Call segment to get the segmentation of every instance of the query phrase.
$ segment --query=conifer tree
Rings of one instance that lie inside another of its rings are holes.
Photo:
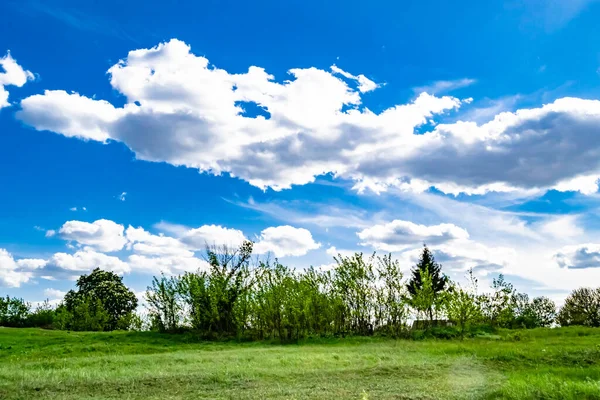
[[[425,244],[418,263],[411,271],[412,275],[407,285],[407,289],[412,299],[417,297],[423,288],[423,283],[422,278],[423,274],[427,274],[431,280],[431,288],[433,292],[433,296],[437,297],[440,293],[445,291],[448,284],[448,277],[441,273],[441,265],[436,262],[433,255]],[[427,310],[420,310],[422,311],[426,311],[431,321],[433,321],[433,307],[429,306]]]

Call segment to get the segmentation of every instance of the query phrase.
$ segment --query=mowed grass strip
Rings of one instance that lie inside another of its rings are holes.
[[[600,399],[600,330],[577,328],[503,332],[499,335],[459,341],[431,340],[420,341],[355,338],[305,341],[299,344],[286,345],[263,343],[203,342],[191,335],[170,335],[142,332],[85,333],[3,328],[0,332],[0,399],[182,399],[186,398],[223,399],[481,399]]]

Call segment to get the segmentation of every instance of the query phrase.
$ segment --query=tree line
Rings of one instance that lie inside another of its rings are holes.
[[[314,337],[360,335],[381,335],[395,337],[417,337],[427,332],[444,337],[462,337],[475,334],[480,329],[517,328],[580,325],[600,327],[600,289],[581,288],[572,292],[558,312],[553,301],[546,297],[529,298],[527,294],[519,292],[501,275],[494,279],[491,288],[481,293],[472,270],[467,273],[467,283],[463,285],[453,282],[445,275],[426,245],[407,279],[403,276],[400,263],[389,254],[384,256],[357,254],[335,257],[335,267],[326,271],[310,268],[300,272],[268,258],[261,260],[252,257],[253,242],[246,242],[237,248],[209,246],[205,254],[209,267],[207,271],[189,272],[179,276],[155,276],[145,294],[146,304],[143,317],[135,312],[139,303],[134,293],[125,286],[118,275],[98,269],[77,279],[76,290],[69,291],[57,307],[52,307],[46,302],[34,309],[20,298],[0,298],[0,326],[35,326],[76,331],[135,330],[145,329],[166,332],[192,331],[208,339],[233,337],[252,340],[275,339],[286,341]]]

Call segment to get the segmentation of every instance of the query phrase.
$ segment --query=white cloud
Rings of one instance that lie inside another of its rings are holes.
[[[187,272],[193,272],[207,270],[209,266],[207,262],[201,259],[195,257],[177,256],[177,255],[157,257],[150,257],[143,255],[134,254],[129,256],[128,261],[132,268],[137,271],[142,272],[156,274],[164,273],[167,275],[175,275]]]
[[[138,272],[149,274],[158,274],[163,273],[167,275],[174,275],[208,269],[208,263],[201,259],[195,257],[193,242],[198,237],[191,234],[191,243],[186,243],[178,237],[173,237],[162,234],[155,235],[148,232],[141,227],[136,228],[129,226],[126,231],[126,236],[129,241],[128,248],[134,252],[128,258],[128,263],[132,269]],[[182,236],[186,237],[189,232],[196,230],[176,225],[165,223],[160,223],[159,226],[168,231],[178,233]],[[202,226],[198,230],[203,231]]]
[[[330,72],[313,68],[289,70],[291,80],[280,83],[259,67],[250,67],[246,73],[236,74],[211,66],[206,58],[193,55],[184,42],[173,40],[153,48],[131,51],[128,57],[109,69],[111,86],[126,97],[128,102],[124,107],[115,107],[109,103],[62,91],[50,91],[23,99],[19,118],[39,130],[50,130],[64,135],[99,141],[116,140],[125,143],[140,159],[182,165],[215,174],[226,172],[260,188],[282,189],[313,182],[316,176],[329,173],[356,182],[356,190],[370,189],[379,192],[394,186],[408,190],[422,191],[433,185],[445,193],[480,193],[552,188],[590,193],[598,189],[595,181],[600,175],[600,101],[565,97],[542,107],[501,113],[485,124],[467,121],[437,125],[432,131],[417,135],[414,130],[437,116],[461,106],[460,99],[422,94],[411,103],[393,106],[377,114],[361,106],[360,86],[356,90]],[[246,117],[237,102],[252,102],[264,108],[271,116]],[[343,77],[353,76],[336,68]]]
[[[44,290],[44,295],[50,300],[52,300],[63,299],[67,292],[51,288],[48,288]]]
[[[417,93],[421,93],[424,92],[435,95],[470,86],[477,82],[476,80],[468,78],[462,78],[464,79],[450,80],[444,80],[436,81],[428,85],[424,86],[417,87],[413,90]]]
[[[91,223],[80,221],[67,221],[59,230],[59,234],[63,239],[76,242],[79,246],[88,246],[100,252],[109,252],[121,250],[128,241],[123,234],[124,230],[123,225],[118,224],[110,220],[102,219]]]
[[[14,86],[21,87],[29,80],[34,80],[34,75],[29,71],[24,70],[11,56],[9,51],[4,57],[0,58],[0,109],[10,106],[8,99],[9,97],[9,93],[5,87],[10,85]],[[4,72],[1,72],[3,68]]]
[[[155,256],[169,256],[192,257],[194,253],[188,246],[177,239],[169,236],[151,234],[140,227],[136,228],[129,226],[126,231],[126,237],[129,242],[128,247],[132,249],[136,254]]]
[[[458,239],[469,239],[469,234],[464,229],[452,224],[442,224],[430,226],[416,224],[409,221],[395,220],[385,224],[376,225],[358,232],[357,234],[361,241],[361,245],[368,246],[386,251],[400,251],[408,247],[424,243],[435,245]]]
[[[330,247],[326,249],[326,254],[332,256],[337,256],[338,252],[337,248],[334,246],[330,246]]]
[[[51,229],[49,230],[47,230],[45,234],[45,237],[52,237],[56,235],[56,231]]]
[[[360,251],[355,250],[343,249],[339,249],[334,246],[329,246],[331,247],[327,248],[325,252],[328,256],[333,257],[337,257],[341,255],[343,257],[349,257]]]
[[[333,65],[330,67],[333,73],[339,74],[345,77],[345,78],[354,80],[358,82],[358,90],[362,93],[370,92],[381,86],[377,84],[363,75],[361,74],[357,76],[351,74],[341,69],[335,65]]]
[[[259,236],[254,248],[256,253],[261,254],[272,252],[276,257],[295,256],[300,256],[304,255],[310,251],[321,247],[320,243],[315,242],[310,231],[303,228],[297,228],[287,225],[283,226],[271,227],[263,230]]]
[[[77,211],[77,207],[72,207],[68,210],[73,211]]]
[[[557,238],[575,238],[580,237],[584,234],[584,230],[578,225],[579,216],[575,215],[561,215],[563,216],[550,217],[546,219],[541,223],[536,225],[537,230],[541,233]]]
[[[45,265],[45,261],[37,259],[23,259],[15,260],[12,254],[7,251],[6,249],[0,248],[0,286],[11,287],[20,287],[22,283],[26,283],[33,277],[33,271]]]
[[[193,228],[188,230],[181,236],[180,240],[195,249],[203,249],[207,244],[220,246],[224,245],[230,247],[238,247],[246,239],[242,231],[223,227],[218,225],[204,225],[198,228]]]
[[[114,272],[118,274],[128,273],[131,269],[128,264],[117,257],[108,255],[90,250],[78,251],[74,254],[60,253],[55,253],[48,261],[48,265],[64,270],[78,273],[91,271],[96,268]]]
[[[16,261],[18,267],[24,270],[31,271],[36,270],[42,268],[46,265],[46,261],[42,259],[20,259]]]
[[[118,197],[119,200],[121,201],[125,201],[126,199],[127,192],[122,192]]]

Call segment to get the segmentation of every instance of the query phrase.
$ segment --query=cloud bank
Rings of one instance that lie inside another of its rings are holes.
[[[378,88],[377,84],[362,75],[353,75],[335,66],[329,71],[315,68],[289,69],[289,80],[279,82],[261,67],[251,66],[246,73],[235,74],[211,65],[207,58],[194,55],[184,42],[174,39],[149,49],[134,50],[108,70],[111,86],[126,98],[126,105],[120,107],[76,93],[54,90],[23,99],[18,118],[40,131],[52,131],[65,136],[102,142],[119,141],[127,145],[138,159],[182,165],[212,174],[228,173],[262,189],[280,190],[313,182],[318,175],[329,174],[353,181],[357,190],[384,191],[391,187],[421,192],[433,186],[444,193],[460,194],[556,189],[562,191],[596,192],[600,173],[600,101],[575,98],[563,98],[537,108],[498,113],[486,123],[467,121],[438,125],[423,134],[414,133],[430,120],[461,108],[463,101],[451,96],[438,97],[424,92],[407,104],[394,105],[377,114],[362,105],[362,95]],[[268,115],[249,115],[241,104],[253,103]],[[471,81],[457,82],[463,87]]]

